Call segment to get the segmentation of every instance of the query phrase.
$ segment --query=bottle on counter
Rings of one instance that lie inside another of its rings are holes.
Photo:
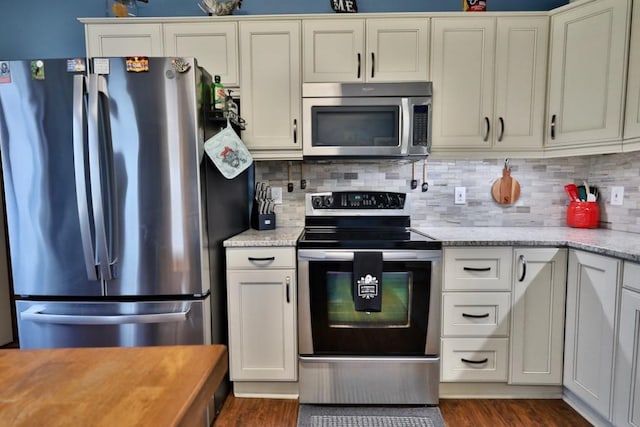
[[[224,87],[221,82],[221,79],[219,75],[214,75],[214,82],[212,85],[212,102],[214,110],[222,111],[225,110],[226,104],[226,96],[225,92]]]

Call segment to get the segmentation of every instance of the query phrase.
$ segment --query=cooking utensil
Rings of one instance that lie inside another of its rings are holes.
[[[305,178],[304,177],[303,166],[303,162],[301,162],[300,165],[300,173],[301,177],[300,184],[300,188],[304,190],[305,188],[306,190],[307,183]]]
[[[426,157],[423,161],[423,181],[422,186],[421,188],[422,192],[427,192],[429,187],[429,185],[427,181],[427,174],[426,161]]]
[[[587,199],[587,191],[585,186],[583,185],[581,185],[577,187],[578,193],[578,197],[579,201],[586,201]]]
[[[579,196],[577,186],[574,184],[568,184],[564,186],[565,190],[571,201],[578,201]]]
[[[292,180],[292,163],[290,162],[288,162],[288,178],[287,191],[289,192],[293,192],[294,188],[294,186]]]
[[[508,205],[516,202],[520,195],[520,184],[516,179],[511,177],[511,170],[509,164],[509,159],[505,159],[502,177],[495,181],[492,186],[492,195],[495,201],[500,204]]]
[[[412,179],[410,185],[410,187],[412,190],[417,188],[417,181],[415,177],[415,166],[416,162],[413,162],[412,165]]]

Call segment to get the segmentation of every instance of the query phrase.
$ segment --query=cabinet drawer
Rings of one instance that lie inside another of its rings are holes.
[[[442,306],[443,318],[443,336],[508,336],[509,328],[510,293],[506,292],[488,292],[466,293],[444,293]]]
[[[508,352],[508,338],[502,338],[483,339],[477,338],[467,339],[455,338],[442,339],[442,351],[441,382],[464,382],[468,381],[491,382],[506,382],[507,378]]]
[[[498,291],[507,291],[511,289],[512,247],[476,247],[474,248],[445,248],[443,260],[444,265],[443,282],[443,290]]]
[[[296,261],[295,258],[295,249],[291,247],[252,247],[248,248],[227,248],[226,252],[227,260],[227,269],[252,269],[275,268],[295,268]]]
[[[630,289],[635,290],[640,292],[640,264],[633,263],[625,260],[623,270],[623,286]]]

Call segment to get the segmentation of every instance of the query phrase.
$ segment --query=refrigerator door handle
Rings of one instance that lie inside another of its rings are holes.
[[[103,199],[102,177],[100,159],[101,155],[100,138],[100,131],[98,121],[98,79],[96,75],[89,75],[88,81],[89,85],[88,128],[90,180],[93,211],[94,220],[99,271],[103,280],[111,280],[112,278],[108,257],[104,204]]]
[[[89,280],[98,280],[97,266],[95,260],[95,255],[91,230],[89,207],[87,197],[85,161],[84,102],[86,91],[86,75],[74,75],[73,90],[73,148],[74,156],[73,160],[74,166],[77,205],[80,224],[80,231],[85,264],[87,272],[87,276]]]
[[[185,311],[177,312],[146,314],[116,315],[78,315],[56,314],[46,314],[42,312],[47,308],[45,304],[37,304],[20,313],[20,319],[23,321],[29,321],[38,323],[76,325],[112,325],[133,324],[156,323],[174,323],[186,321],[188,317],[191,307],[190,305]]]

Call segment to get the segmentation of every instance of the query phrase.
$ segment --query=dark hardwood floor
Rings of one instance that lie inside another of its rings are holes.
[[[562,427],[587,427],[591,425],[562,400],[544,400],[460,399],[441,399],[439,406],[447,427],[508,427],[531,426]],[[213,427],[295,427],[297,422],[298,404],[297,400],[261,399],[237,398],[230,395],[227,399]]]

